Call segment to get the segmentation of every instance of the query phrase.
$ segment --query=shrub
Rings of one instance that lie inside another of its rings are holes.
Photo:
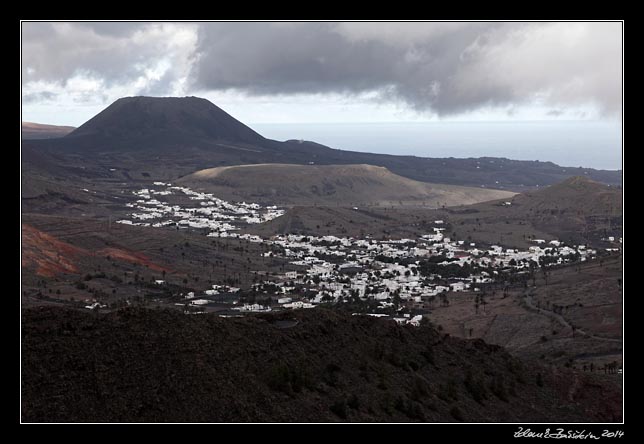
[[[441,386],[441,390],[437,394],[439,398],[447,402],[451,400],[458,400],[458,394],[457,383],[455,379],[451,379],[447,384]]]
[[[395,409],[399,411],[407,416],[412,419],[422,420],[426,419],[424,413],[422,406],[418,402],[412,401],[405,397],[399,396],[396,400],[394,405]]]
[[[484,384],[479,378],[475,377],[471,371],[468,371],[465,378],[464,383],[466,388],[476,402],[482,404],[483,400],[487,399],[487,391]]]
[[[268,372],[266,381],[268,386],[274,390],[282,392],[290,396],[296,393],[301,392],[304,387],[310,386],[310,379],[304,370],[299,367],[290,367],[285,364],[280,364],[275,366]]]
[[[542,375],[539,371],[536,376],[536,382],[537,386],[542,387],[543,387],[544,384]]]
[[[347,417],[347,405],[345,400],[343,399],[336,401],[335,403],[330,406],[330,410],[341,419],[346,419]]]
[[[392,350],[387,354],[386,358],[387,362],[396,367],[401,368],[405,367],[405,364],[400,356],[397,351],[393,350]]]
[[[453,406],[450,410],[450,413],[453,418],[459,421],[464,421],[464,418],[461,411],[460,410],[457,406]]]
[[[429,387],[427,382],[423,378],[419,376],[415,376],[413,380],[411,394],[410,392],[411,398],[417,401],[427,397],[430,393]]]
[[[330,363],[325,367],[325,371],[322,377],[323,381],[334,388],[339,382],[338,374],[341,370],[340,366],[334,363]]]
[[[508,393],[506,389],[503,377],[499,375],[494,378],[490,388],[493,394],[498,398],[503,401],[508,402]]]
[[[428,363],[433,365],[435,362],[435,358],[433,348],[429,345],[428,345],[425,350],[420,353],[421,355],[427,362]]]

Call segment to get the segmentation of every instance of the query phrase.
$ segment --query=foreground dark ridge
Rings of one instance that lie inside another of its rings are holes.
[[[327,422],[331,421],[434,422],[594,422],[617,421],[621,418],[621,396],[618,389],[569,370],[550,370],[522,363],[497,346],[443,336],[430,326],[402,327],[392,322],[320,309],[252,317],[225,319],[209,315],[187,316],[178,311],[131,308],[103,315],[48,306],[24,310],[22,356],[22,420],[26,422],[170,422]]]

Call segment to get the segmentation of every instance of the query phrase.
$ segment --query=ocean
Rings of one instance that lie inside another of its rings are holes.
[[[622,169],[623,150],[622,145],[622,123],[617,121],[525,121],[507,122],[450,122],[376,123],[254,124],[250,126],[264,136],[276,140],[301,139],[313,141],[333,148],[356,151],[425,157],[451,157],[458,158],[481,157],[504,157],[508,159],[550,161],[562,166],[615,170]]]

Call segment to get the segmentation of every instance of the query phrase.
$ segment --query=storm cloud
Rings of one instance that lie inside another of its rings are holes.
[[[401,100],[419,110],[430,109],[440,114],[453,114],[485,106],[522,104],[539,101],[555,105],[594,103],[609,113],[621,108],[621,23],[279,23],[234,24],[226,23],[201,28],[198,45],[198,62],[191,73],[197,86],[207,89],[233,88],[257,94],[284,94],[314,92],[356,93],[375,90],[383,100]]]
[[[70,23],[24,22],[22,26],[22,71],[23,85],[37,82],[63,85],[77,77],[91,78],[105,87],[117,87],[130,84],[137,85],[142,89],[153,89],[162,77],[169,91],[168,75],[175,81],[180,81],[190,68],[189,60],[193,53],[197,29],[195,24],[157,23],[90,23],[76,22]]]
[[[216,22],[210,23],[23,23],[23,84],[32,84],[29,95],[39,92],[33,85],[53,83],[64,85],[77,75],[96,79],[99,85],[142,94],[189,94],[199,91],[235,91],[252,96],[337,93],[349,96],[370,93],[374,100],[399,103],[421,112],[452,115],[487,107],[509,107],[534,104],[549,106],[557,110],[571,106],[593,105],[604,114],[620,113],[622,101],[622,23],[616,23],[337,23],[279,23],[259,22],[249,23]]]

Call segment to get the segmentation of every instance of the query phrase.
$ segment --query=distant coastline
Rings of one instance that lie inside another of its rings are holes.
[[[278,140],[297,139],[311,140],[337,149],[397,155],[412,155],[422,157],[503,157],[516,160],[530,160],[549,161],[561,166],[574,168],[579,167],[613,170],[622,169],[622,143],[621,126],[620,122],[590,121],[534,121],[512,122],[475,122],[351,123],[261,123],[249,125],[266,137]]]

